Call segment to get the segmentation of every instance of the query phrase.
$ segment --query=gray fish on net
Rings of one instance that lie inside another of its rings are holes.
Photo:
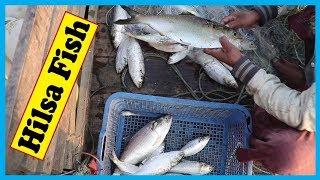
[[[210,78],[223,85],[230,86],[228,87],[238,88],[238,85],[235,79],[227,68],[221,64],[218,60],[213,57],[209,55],[204,53],[201,49],[193,49],[188,55],[191,59],[194,62],[202,66],[205,71]]]
[[[111,34],[113,38],[113,43],[116,49],[118,47],[124,38],[125,35],[122,33],[125,32],[125,26],[121,25],[113,24],[111,30]],[[129,17],[126,11],[119,6],[115,6],[114,11],[114,19],[112,20],[116,21],[121,19],[125,19]],[[108,19],[108,14],[106,14],[106,19]]]
[[[220,48],[222,47],[219,41],[219,38],[224,35],[228,38],[230,42],[236,46],[243,45],[245,42],[238,36],[237,32],[229,28],[218,23],[194,16],[195,15],[143,15],[125,6],[121,6],[130,14],[131,18],[123,20],[119,20],[114,23],[117,24],[147,24],[162,35],[166,36],[182,44],[194,47],[201,48]]]
[[[129,45],[126,54],[127,52],[126,56],[128,63],[129,75],[130,73],[131,78],[136,86],[139,88],[142,86],[143,80],[145,73],[144,59],[142,50],[138,42],[134,38],[128,37],[127,40]]]

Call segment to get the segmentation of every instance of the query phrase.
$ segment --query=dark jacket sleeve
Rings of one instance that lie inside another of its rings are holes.
[[[259,24],[261,26],[263,25],[270,20],[274,18],[278,15],[278,10],[277,6],[254,6],[252,9],[257,12],[260,16],[261,18]]]
[[[243,56],[233,67],[232,74],[242,82],[242,83],[247,84],[251,79],[259,70],[260,68],[251,62],[250,59],[245,56]]]

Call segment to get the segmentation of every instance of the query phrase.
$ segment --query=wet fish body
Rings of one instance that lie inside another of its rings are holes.
[[[172,116],[168,115],[166,115],[154,121],[150,122],[137,132],[131,139],[128,144],[125,148],[121,156],[120,161],[132,164],[136,164],[139,163],[144,160],[144,159],[158,148],[164,140],[171,126],[172,120]]]
[[[161,34],[182,44],[199,48],[220,48],[222,47],[219,41],[219,37],[226,36],[230,42],[236,46],[239,46],[242,39],[238,36],[237,32],[231,29],[216,22],[211,21],[192,15],[143,15],[136,12],[125,6],[121,6],[130,14],[131,18],[124,20],[119,20],[114,23],[119,24],[135,24],[139,23],[146,24]]]
[[[199,152],[206,146],[210,139],[210,136],[203,136],[205,137],[200,137],[193,140],[189,142],[184,146],[182,147],[181,151],[183,151],[185,155],[185,157],[191,156],[198,153]]]
[[[163,36],[157,33],[150,34],[146,34],[140,35],[134,34],[127,32],[126,31],[126,35],[139,40],[147,42],[148,44],[158,50],[166,52],[178,52],[183,51],[187,49],[187,46],[181,44],[165,36]]]
[[[113,43],[116,49],[119,46],[125,35],[122,33],[125,32],[125,27],[126,26],[122,25],[113,24],[111,31],[111,34],[113,38]],[[114,21],[117,21],[121,19],[125,19],[129,17],[127,13],[122,7],[118,5],[119,6],[115,6],[114,13]],[[105,18],[108,19],[108,18],[109,17]]]
[[[164,141],[163,143],[161,143],[159,147],[154,151],[147,156],[146,159],[141,162],[143,164],[149,160],[150,159],[162,153],[164,153],[165,145]]]
[[[149,43],[156,44],[160,44],[164,45],[169,44],[173,44],[177,43],[177,42],[165,36],[163,36],[158,33],[150,34],[138,35],[127,32],[125,34],[136,39],[138,39]]]
[[[116,164],[120,171],[132,174],[137,172],[139,169],[139,167],[126,162],[120,161],[117,157],[115,151],[113,150],[110,156],[110,159]],[[117,170],[114,174],[115,175],[119,175],[122,173]]]
[[[127,53],[130,49],[129,50],[130,46],[127,36],[125,34],[124,36],[118,47],[115,64],[116,64],[116,71],[117,73],[121,73],[127,65],[128,63],[128,53]]]
[[[129,111],[122,111],[121,114],[123,116],[138,116],[139,114]]]
[[[189,51],[189,48],[183,51],[177,52],[173,54],[169,57],[168,64],[174,64],[180,61],[186,57],[189,53],[190,49]]]
[[[120,161],[116,156],[114,150],[111,155],[110,158],[124,174],[133,175],[159,175],[164,174],[169,171],[172,167],[178,164],[184,156],[184,153],[181,151],[173,151],[159,154],[159,155],[153,157],[148,160],[143,164],[140,166],[133,165],[125,162]]]
[[[181,151],[170,151],[172,152],[168,152],[160,154],[152,158],[145,162],[135,174],[136,175],[159,175],[164,174],[170,170],[173,166],[177,165],[184,156],[184,153]]]
[[[172,173],[190,174],[191,175],[204,175],[209,173],[212,172],[213,168],[211,165],[201,162],[194,161],[182,160],[180,163],[175,166],[171,168],[169,172]]]
[[[158,50],[165,52],[173,53],[178,52],[184,51],[188,49],[187,46],[177,43],[173,44],[168,44],[152,43],[148,43],[150,46]]]
[[[189,13],[194,15],[198,17],[200,17],[200,14],[198,13],[196,8],[192,6],[180,5],[176,5],[172,6],[172,7],[177,9],[185,13]]]
[[[128,42],[129,46],[126,57],[127,57],[129,72],[130,75],[135,85],[139,88],[142,86],[143,80],[145,74],[145,70],[143,54],[142,50],[138,42],[134,38],[128,37]]]
[[[208,76],[220,84],[235,88],[238,88],[238,85],[235,79],[227,68],[221,64],[218,60],[211,56],[206,54],[201,50],[197,50],[190,52],[188,55],[194,62],[202,66]]]

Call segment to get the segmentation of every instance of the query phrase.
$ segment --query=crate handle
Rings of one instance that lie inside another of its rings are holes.
[[[105,150],[106,141],[106,137],[105,134],[103,138],[102,149],[100,153],[101,153],[101,157],[100,155],[102,161],[104,161],[104,156],[105,152],[104,154]]]
[[[252,129],[250,128],[252,125],[251,126],[252,122],[252,118],[251,117],[247,117],[246,119],[247,123],[247,127],[249,132],[252,133]]]

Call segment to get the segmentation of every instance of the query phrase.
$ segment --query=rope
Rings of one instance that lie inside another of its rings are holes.
[[[194,99],[199,100],[199,98],[194,92],[192,88],[186,81],[183,77],[179,70],[178,69],[174,64],[170,64],[170,66],[175,72],[180,79],[184,84],[185,86],[191,94],[192,95]]]

